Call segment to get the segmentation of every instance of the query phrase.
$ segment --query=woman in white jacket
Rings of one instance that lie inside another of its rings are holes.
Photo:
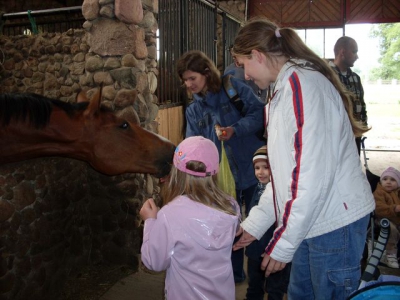
[[[266,126],[268,150],[272,174],[272,179],[261,198],[259,203],[241,225],[244,232],[233,248],[238,249],[261,237],[273,223],[277,221],[277,228],[272,239],[266,249],[261,268],[266,270],[266,276],[283,268],[287,262],[293,261],[288,292],[289,299],[344,299],[357,288],[361,274],[360,261],[364,247],[369,216],[375,206],[370,187],[362,170],[353,136],[360,136],[368,130],[353,119],[350,95],[343,87],[329,65],[305,45],[295,31],[289,28],[279,28],[269,20],[254,20],[245,25],[240,31],[234,42],[233,52],[240,64],[244,67],[246,79],[252,79],[262,90],[273,83],[272,99],[266,108]]]

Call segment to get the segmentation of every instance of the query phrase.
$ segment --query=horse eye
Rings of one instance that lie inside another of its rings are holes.
[[[119,128],[124,129],[130,128],[129,127],[129,123],[125,121],[125,122],[122,123],[119,127]]]

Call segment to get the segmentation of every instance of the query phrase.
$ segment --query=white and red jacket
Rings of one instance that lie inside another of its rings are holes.
[[[277,220],[278,226],[271,241],[266,249],[266,253],[276,260],[283,262],[290,262],[300,243],[305,239],[325,234],[357,221],[374,210],[375,204],[370,186],[362,169],[350,122],[341,98],[334,86],[320,73],[307,67],[309,63],[299,60],[295,61],[291,60],[284,65],[277,78],[273,98],[266,108],[266,121],[268,153],[273,179],[261,197],[259,205],[254,207],[247,218],[241,225],[248,233],[259,239],[270,226]],[[302,66],[295,66],[293,62]]]

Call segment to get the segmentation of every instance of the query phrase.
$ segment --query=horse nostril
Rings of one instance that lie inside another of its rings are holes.
[[[155,177],[160,178],[164,178],[168,176],[171,170],[171,168],[172,164],[168,162],[164,161],[165,162],[162,162],[159,168],[159,172],[155,175]]]

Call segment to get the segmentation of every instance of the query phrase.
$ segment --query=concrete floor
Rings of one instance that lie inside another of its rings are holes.
[[[141,269],[136,273],[128,276],[122,279],[118,282],[103,295],[99,300],[163,300],[163,293],[165,274],[164,272],[160,273],[148,273]]]
[[[165,274],[163,271],[159,273],[146,271],[143,267],[136,273],[128,276],[120,280],[103,295],[99,300],[163,300],[163,294]],[[236,300],[244,300],[245,298],[247,286],[247,281],[236,285]],[[378,266],[381,274],[400,276],[400,269],[393,269],[382,266]],[[268,299],[266,294],[264,299]]]
[[[99,300],[163,300],[163,294],[165,274],[163,271],[159,273],[146,271],[144,268],[140,268],[139,272],[130,275],[120,280],[103,295]],[[236,285],[236,296],[235,300],[244,300],[245,298],[247,286],[247,281]],[[381,274],[400,276],[400,269],[393,269],[380,265],[379,268]],[[267,294],[264,299],[268,299]],[[286,296],[284,300],[287,300]]]
[[[106,292],[99,300],[163,300],[163,295],[165,272],[155,273],[157,272],[150,272],[141,267],[139,271],[122,279]],[[247,285],[247,281],[236,285],[236,300],[241,300],[245,299]],[[266,295],[264,299],[268,299]]]

